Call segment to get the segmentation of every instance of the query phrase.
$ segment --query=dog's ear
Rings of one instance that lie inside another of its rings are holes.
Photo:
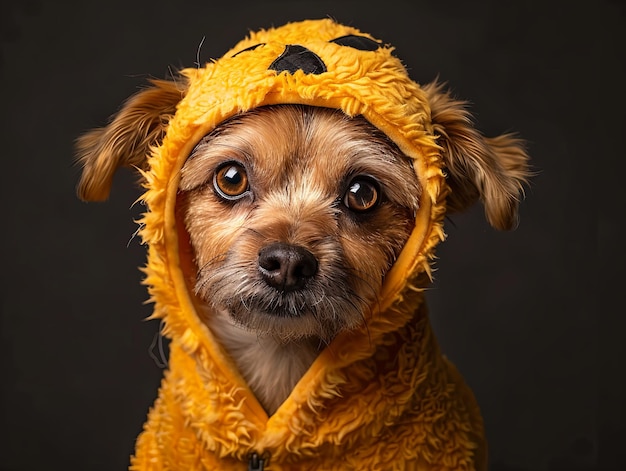
[[[451,192],[446,200],[449,212],[457,212],[465,210],[479,199],[484,203],[486,217],[490,224],[497,229],[506,230],[514,228],[517,223],[519,202],[524,193],[524,186],[529,178],[528,157],[522,141],[509,134],[504,134],[494,138],[486,138],[474,126],[472,117],[466,108],[466,103],[453,99],[443,85],[435,81],[422,87],[428,96],[431,108],[431,117],[438,144],[442,147],[448,182]]]
[[[120,166],[145,169],[147,157],[151,147],[160,143],[165,134],[168,122],[176,111],[176,106],[186,91],[186,83],[181,76],[177,81],[151,80],[151,86],[140,91],[128,99],[106,127],[94,129],[81,136],[76,142],[77,160],[83,167],[77,190],[78,197],[85,201],[102,201],[108,198],[114,173]]]

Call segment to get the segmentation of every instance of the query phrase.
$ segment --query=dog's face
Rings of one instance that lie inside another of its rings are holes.
[[[283,341],[308,337],[329,341],[342,329],[351,329],[365,321],[378,295],[385,275],[405,243],[413,227],[421,189],[410,161],[376,129],[361,118],[350,119],[339,111],[303,106],[284,105],[261,108],[229,120],[203,139],[195,148],[182,169],[177,206],[191,240],[197,272],[195,295],[215,311],[228,314],[234,322],[261,335],[270,335]]]

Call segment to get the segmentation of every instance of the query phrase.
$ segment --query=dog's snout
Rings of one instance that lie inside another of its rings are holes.
[[[271,286],[281,291],[292,291],[302,288],[310,278],[314,276],[318,268],[318,262],[314,255],[303,247],[284,243],[273,243],[261,249],[258,256],[258,268],[264,280]]]

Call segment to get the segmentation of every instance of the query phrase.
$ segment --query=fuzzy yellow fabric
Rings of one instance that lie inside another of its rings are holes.
[[[381,44],[363,49],[335,39],[350,36],[363,37],[370,46],[377,40],[358,30],[326,19],[305,21],[251,34],[220,59],[200,68],[183,70],[189,85],[161,145],[150,156],[143,199],[149,209],[141,221],[141,234],[149,249],[145,280],[155,306],[154,318],[164,319],[164,332],[171,340],[170,364],[131,461],[130,470],[246,470],[253,452],[266,459],[266,470],[463,470],[486,469],[486,456],[481,417],[473,395],[453,366],[442,356],[428,321],[423,292],[428,283],[434,248],[444,237],[442,225],[447,191],[440,152],[433,135],[428,103],[422,89],[412,81],[391,47]],[[175,209],[180,170],[191,151],[201,138],[230,116],[261,106],[288,103],[337,108],[351,116],[361,115],[389,136],[408,157],[412,159],[423,190],[414,231],[387,277],[366,327],[341,334],[322,352],[278,411],[269,418],[226,353],[198,317],[186,267],[188,246]],[[303,46],[323,62],[324,71],[281,71],[271,67],[290,45]]]

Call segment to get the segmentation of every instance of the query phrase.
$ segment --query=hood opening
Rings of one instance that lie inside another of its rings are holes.
[[[433,230],[439,240],[438,221],[432,217],[432,190],[428,191],[429,180],[423,177],[426,171],[423,159],[414,159],[414,169],[422,186],[422,190],[413,230],[395,262],[387,274],[365,325],[360,326],[353,330],[340,332],[320,353],[309,369],[296,385],[286,403],[292,396],[301,402],[306,400],[307,391],[323,378],[329,367],[337,369],[353,361],[358,357],[365,357],[371,354],[384,334],[396,328],[408,319],[400,320],[385,318],[385,313],[394,302],[401,301],[406,287],[415,283],[415,277],[420,273],[429,275],[426,245],[431,246]],[[245,396],[254,396],[248,390],[248,386],[224,347],[220,345],[216,338],[204,321],[200,312],[208,312],[201,307],[201,302],[194,293],[197,270],[189,236],[181,212],[178,185],[180,170],[198,141],[209,132],[203,130],[195,133],[198,138],[189,141],[184,147],[191,150],[178,156],[176,167],[169,182],[165,217],[166,222],[164,236],[168,250],[166,254],[168,268],[175,287],[182,316],[186,325],[182,339],[187,348],[204,350],[220,369],[220,373],[243,391]],[[268,418],[260,403],[248,400],[248,406],[264,421]],[[353,355],[346,355],[343,345],[349,345]]]

